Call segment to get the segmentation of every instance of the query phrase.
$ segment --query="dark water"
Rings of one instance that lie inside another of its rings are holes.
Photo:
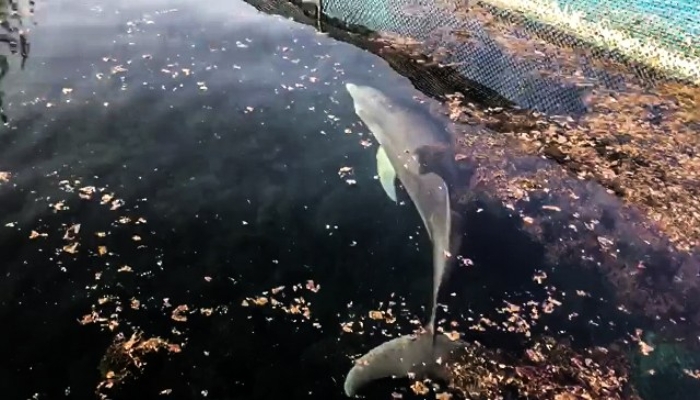
[[[359,124],[343,85],[347,81],[371,85],[398,97],[421,95],[377,57],[280,18],[267,16],[238,1],[149,1],[57,1],[38,6],[32,37],[32,55],[23,71],[16,67],[3,81],[5,111],[11,122],[0,132],[0,170],[13,173],[8,183],[0,185],[2,277],[0,281],[0,391],[6,399],[91,398],[110,366],[100,362],[116,335],[142,331],[145,338],[158,336],[181,347],[181,353],[162,351],[137,372],[106,392],[113,399],[155,398],[168,389],[167,398],[260,399],[287,398],[342,398],[342,380],[351,365],[350,356],[363,353],[392,334],[410,332],[410,318],[424,318],[431,282],[429,244],[411,204],[392,205],[374,179],[375,147],[360,143],[370,137]],[[476,267],[457,270],[451,282],[448,319],[491,312],[504,298],[526,300],[547,293],[530,279],[536,270],[548,269],[541,246],[534,243],[507,218],[501,221],[475,210],[471,214],[464,254],[473,260]],[[566,313],[552,317],[550,326],[577,345],[607,344],[625,335],[634,319],[619,313],[613,303],[593,297],[569,301]],[[363,317],[392,299],[399,317],[395,325],[366,320],[363,335],[343,332],[341,323]],[[267,306],[242,305],[242,301],[284,285],[274,297],[288,306],[303,297],[311,313],[309,318]],[[471,332],[469,338],[518,352],[523,339],[515,335]],[[577,276],[575,288],[607,294],[600,277],[593,271]],[[112,328],[79,322],[91,309],[112,323]],[[187,322],[172,319],[174,308],[188,305]],[[369,396],[386,399],[395,388],[390,385]],[[82,200],[79,189],[92,186],[99,192]],[[64,240],[64,234],[72,224],[80,224],[79,232]],[[578,322],[568,322],[565,314],[576,311],[584,317]],[[353,176],[340,178],[341,167],[353,167]],[[80,243],[75,254],[62,248]],[[565,278],[551,285],[572,285]],[[32,231],[48,235],[29,239]]]
[[[119,331],[129,337],[133,328],[183,345],[183,352],[150,362],[138,380],[128,380],[112,395],[116,398],[151,398],[167,388],[180,398],[250,398],[340,396],[339,382],[350,364],[351,347],[339,344],[341,320],[349,319],[347,304],[353,300],[366,310],[391,294],[428,293],[430,271],[416,243],[425,244],[417,215],[407,206],[393,207],[374,180],[374,148],[367,148],[342,83],[348,80],[411,94],[409,84],[372,55],[315,34],[313,30],[259,13],[241,2],[153,2],[53,2],[37,9],[31,61],[5,79],[5,107],[12,124],[2,132],[2,170],[12,171],[11,185],[2,186],[3,222],[2,240],[3,272],[0,316],[6,329],[0,347],[2,392],[13,398],[90,398],[101,378],[98,367],[107,347]],[[240,307],[243,299],[281,285],[305,284],[311,278],[322,289],[316,293],[305,290],[304,298],[311,302],[312,320],[288,317],[285,312]],[[90,201],[65,190],[65,179],[76,188],[94,185],[124,201],[124,206],[114,211],[99,204],[101,192]],[[101,315],[120,322],[114,331],[77,323],[94,305]],[[64,230],[80,222],[78,254],[62,252]],[[185,303],[195,312],[183,324],[171,320],[172,308]],[[357,185],[351,186],[337,175],[340,167],[353,166]],[[62,199],[70,209],[55,212],[50,205]],[[49,235],[32,241],[27,238],[32,230]],[[199,308],[214,308],[213,316],[202,316]],[[130,307],[132,298],[141,302],[138,311]],[[131,224],[117,223],[121,216],[131,217]],[[134,272],[116,272],[127,264]],[[366,344],[356,339],[359,353]],[[96,254],[103,244],[109,253]]]

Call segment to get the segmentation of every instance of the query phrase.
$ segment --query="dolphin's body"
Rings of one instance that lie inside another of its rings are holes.
[[[359,359],[346,378],[344,388],[346,395],[353,396],[366,384],[377,379],[392,377],[406,377],[410,372],[436,378],[446,378],[443,364],[463,343],[450,341],[444,334],[436,335],[434,331],[438,295],[441,284],[445,278],[448,266],[459,243],[458,236],[452,233],[456,218],[451,208],[447,181],[454,176],[454,156],[452,140],[444,129],[440,129],[428,118],[396,103],[375,88],[347,83],[346,88],[353,99],[356,113],[373,134],[380,145],[376,155],[379,179],[386,193],[393,201],[397,202],[395,180],[399,180],[420,214],[433,246],[433,292],[430,317],[425,332],[415,335],[403,336],[381,344]],[[443,154],[435,158],[434,153]]]

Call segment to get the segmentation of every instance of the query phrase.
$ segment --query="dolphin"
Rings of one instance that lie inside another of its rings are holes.
[[[372,87],[346,83],[346,88],[353,100],[355,112],[373,134],[379,145],[376,155],[378,176],[385,193],[393,202],[397,202],[396,179],[401,183],[419,213],[432,243],[433,287],[429,321],[418,334],[402,336],[381,344],[357,360],[345,379],[344,390],[347,397],[353,397],[365,384],[379,379],[391,377],[401,378],[413,374],[444,380],[448,378],[445,362],[464,348],[464,342],[451,340],[444,335],[435,333],[435,324],[438,294],[459,245],[459,235],[452,234],[459,218],[451,209],[449,182],[455,177],[453,140],[444,128],[440,128],[428,116],[392,100],[380,91]]]

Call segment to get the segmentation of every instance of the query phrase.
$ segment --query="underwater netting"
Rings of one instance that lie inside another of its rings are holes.
[[[557,114],[581,113],[586,109],[581,94],[593,83],[608,88],[619,88],[620,79],[611,68],[596,68],[594,59],[624,63],[639,77],[647,83],[660,75],[700,83],[700,3],[692,1],[647,1],[627,2],[604,0],[574,2],[550,0],[499,0],[477,1],[441,0],[323,0],[321,4],[322,14],[349,24],[362,26],[376,32],[387,32],[420,42],[420,52],[433,55],[443,64],[452,65],[465,77],[494,90],[519,106]],[[550,55],[542,42],[572,50],[573,54]],[[586,61],[566,59],[575,56],[584,57]]]
[[[454,65],[463,76],[491,88],[520,106],[552,113],[582,112],[581,87],[592,81],[610,88],[619,85],[619,79],[607,68],[595,68],[592,60],[576,64],[576,82],[571,82],[572,72],[566,70],[575,60],[557,60],[537,47],[531,40],[548,42],[579,53],[605,53],[600,58],[637,65],[632,67],[643,79],[651,79],[658,73],[696,82],[700,80],[700,17],[700,4],[690,1],[685,6],[671,2],[650,2],[649,9],[626,10],[613,7],[613,1],[574,2],[570,7],[546,0],[505,0],[489,1],[415,0],[397,1],[328,0],[322,3],[323,13],[348,23],[361,25],[375,31],[395,33],[421,42],[421,51],[438,55],[442,63]],[[657,15],[670,16],[667,20]],[[564,59],[570,55],[560,54]]]

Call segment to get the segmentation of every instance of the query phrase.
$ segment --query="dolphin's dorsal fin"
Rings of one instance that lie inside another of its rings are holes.
[[[419,163],[419,173],[422,175],[428,174],[432,172],[440,176],[450,185],[456,180],[456,173],[454,159],[454,148],[447,144],[443,145],[427,145],[421,146],[414,151]]]
[[[387,155],[383,146],[379,146],[376,155],[378,176],[381,184],[386,194],[392,201],[397,202],[397,198],[395,181],[396,177],[396,172],[391,163]]]

